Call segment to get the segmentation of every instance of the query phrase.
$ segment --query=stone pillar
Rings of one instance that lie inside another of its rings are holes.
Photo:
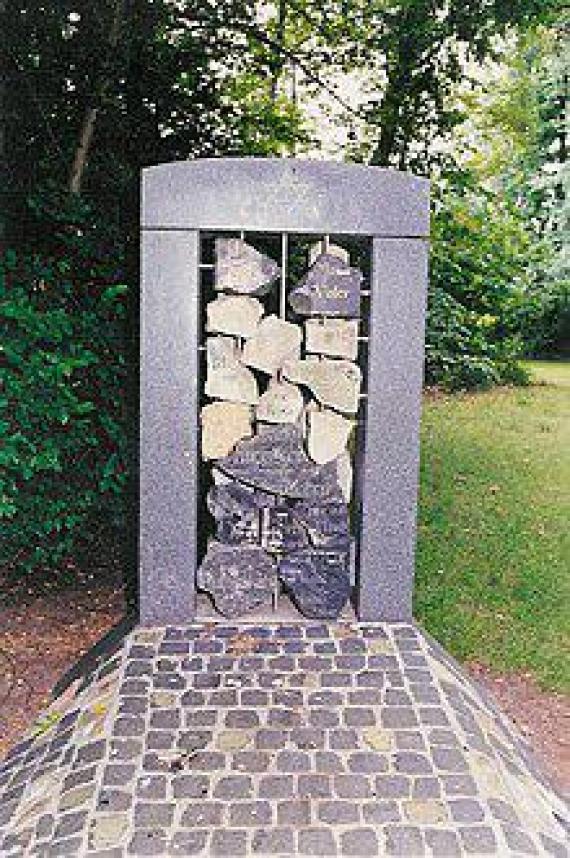
[[[199,304],[198,281],[198,233],[192,230],[184,231],[150,229],[142,231],[141,411],[140,484],[140,620],[145,625],[189,622],[194,617],[196,596],[195,592],[198,474],[198,341]]]
[[[357,484],[357,501],[361,531],[357,567],[358,618],[365,620],[409,620],[411,616],[414,567],[419,451],[419,430],[423,373],[424,333],[428,248],[426,240],[405,238],[374,238],[368,362],[368,386],[362,447],[360,451]]]

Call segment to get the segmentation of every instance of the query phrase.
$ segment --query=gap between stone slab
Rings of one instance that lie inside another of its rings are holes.
[[[317,623],[324,622],[345,622],[354,623],[358,621],[353,604],[349,602],[343,610],[337,620],[312,620],[302,615],[289,598],[285,594],[280,594],[275,610],[268,606],[263,606],[238,618],[226,618],[217,612],[207,595],[198,592],[197,596],[196,615],[193,622],[217,622],[224,625],[230,624],[234,625],[248,625],[261,623],[296,622],[305,624],[311,622]]]

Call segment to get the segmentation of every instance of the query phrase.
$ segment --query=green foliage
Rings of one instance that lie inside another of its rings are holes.
[[[429,384],[438,384],[449,389],[483,388],[502,383],[525,383],[525,374],[516,364],[524,349],[520,331],[520,315],[526,305],[529,290],[532,286],[532,263],[543,251],[526,228],[524,219],[514,205],[478,187],[468,180],[463,186],[455,175],[453,183],[448,183],[436,198],[432,229],[432,248],[426,346],[426,379]]]
[[[2,332],[0,375],[0,517],[2,533],[0,564],[25,569],[55,565],[82,540],[89,539],[89,523],[96,518],[119,516],[126,479],[125,362],[122,323],[126,285],[99,277],[96,260],[83,245],[83,261],[79,252],[59,259],[36,255],[23,256],[8,250],[0,263],[0,325]]]
[[[540,365],[533,361],[529,368],[538,383],[522,390],[500,388],[483,393],[428,396],[423,407],[418,545],[414,614],[427,629],[460,660],[477,660],[496,670],[530,670],[541,685],[560,690],[570,690],[568,651],[569,635],[570,557],[570,422],[567,415],[570,398],[570,362],[554,361]]]

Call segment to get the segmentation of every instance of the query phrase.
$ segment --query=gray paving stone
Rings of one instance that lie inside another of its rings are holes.
[[[287,728],[291,728],[301,726],[303,722],[302,712],[289,709],[270,709],[267,715],[267,722],[270,727]]]
[[[306,826],[310,823],[311,817],[311,802],[307,799],[299,799],[295,800],[278,802],[277,806],[277,825],[290,825],[294,827]]]
[[[311,761],[309,756],[301,751],[281,751],[277,756],[275,763],[277,770],[281,772],[308,772],[311,767]]]
[[[240,694],[240,702],[242,706],[247,706],[262,707],[267,706],[269,700],[269,696],[268,692],[257,689],[244,689]]]
[[[422,735],[422,734],[413,730],[396,730],[394,733],[394,739],[396,747],[399,750],[426,751],[426,745]]]
[[[326,774],[301,774],[298,779],[298,795],[302,798],[327,798],[331,796],[331,782],[330,777]]]
[[[76,759],[77,763],[84,764],[92,763],[101,760],[104,756],[107,749],[107,744],[106,740],[102,739],[82,746],[78,749]]]
[[[419,707],[419,715],[420,723],[424,726],[439,726],[444,727],[449,725],[449,720],[444,710],[439,707]]]
[[[537,846],[529,836],[518,828],[510,825],[504,825],[502,828],[508,847],[514,852],[526,855],[538,855]]]
[[[475,796],[477,793],[477,786],[473,778],[469,775],[444,775],[439,776],[444,790],[447,795]]]
[[[109,789],[103,788],[98,793],[96,809],[108,812],[117,812],[129,810],[133,802],[132,796],[130,790],[125,790]]]
[[[136,831],[128,847],[128,853],[136,856],[143,855],[161,855],[166,853],[166,832],[156,829],[146,830]]]
[[[317,751],[315,754],[315,767],[317,772],[330,773],[337,773],[345,771],[345,766],[340,755],[332,751]],[[309,767],[310,763],[307,759],[307,766]]]
[[[459,836],[464,849],[467,853],[486,854],[492,854],[496,852],[497,846],[497,841],[492,829],[488,826],[471,826],[469,827],[463,827],[459,828]]]
[[[351,750],[359,747],[358,735],[354,729],[339,729],[337,730],[331,730],[329,734],[329,741],[331,749],[336,750]]]
[[[432,758],[436,767],[441,770],[451,772],[467,772],[468,766],[465,757],[458,750],[445,748],[434,748],[432,751]]]
[[[322,729],[312,728],[294,728],[290,734],[290,741],[301,750],[306,750],[323,749],[325,741],[325,733]]]
[[[172,780],[172,792],[175,799],[193,798],[201,799],[205,797],[210,793],[211,785],[210,779],[207,775],[181,774],[175,776]]]
[[[344,709],[343,715],[344,721],[347,727],[361,727],[372,726],[376,724],[376,716],[375,712],[372,708],[360,707],[350,707]]]
[[[425,855],[425,849],[419,828],[408,826],[387,826],[385,831],[386,843],[386,854],[391,855],[405,856],[408,858]]]
[[[335,800],[331,801],[321,801],[318,805],[317,816],[319,821],[332,825],[341,825],[354,824],[358,823],[360,814],[358,804],[346,801]]]
[[[209,827],[222,824],[222,818],[225,805],[221,802],[203,801],[189,804],[183,812],[180,823],[183,827]]]
[[[345,855],[368,856],[373,856],[378,854],[379,846],[378,838],[376,832],[371,828],[360,828],[349,831],[343,832],[340,835],[341,854]]]
[[[308,722],[311,726],[327,728],[337,727],[340,722],[340,714],[336,711],[326,708],[315,708],[308,711]]]
[[[409,727],[418,727],[418,720],[415,712],[412,707],[391,707],[381,710],[381,722],[384,727],[398,729]]]
[[[338,692],[327,690],[322,690],[312,693],[308,697],[308,706],[324,706],[333,707],[342,706],[344,702],[344,695],[342,692]]]
[[[366,752],[357,752],[351,754],[348,758],[347,765],[349,772],[356,773],[375,774],[388,771],[388,758],[378,753]]]
[[[149,730],[146,735],[146,747],[150,750],[166,750],[173,747],[175,740],[175,734],[173,731],[159,730]]]
[[[506,802],[495,798],[490,798],[488,801],[489,807],[493,816],[497,819],[512,826],[520,826],[521,822],[518,815],[512,806]]]
[[[466,798],[450,800],[448,806],[450,810],[452,818],[455,822],[460,823],[472,824],[482,822],[485,816],[484,811],[480,803],[472,799]]]
[[[241,802],[231,804],[229,810],[229,817],[230,825],[239,826],[266,826],[271,824],[273,817],[273,812],[272,805],[267,801],[253,801],[251,802]]]
[[[333,776],[333,788],[336,795],[342,798],[369,798],[372,794],[372,789],[369,779],[362,775],[350,774],[342,774]]]
[[[460,858],[463,854],[458,838],[455,832],[450,830],[444,830],[439,829],[426,829],[424,832],[426,842],[432,851],[434,858],[452,858]]]
[[[287,737],[287,731],[275,729],[261,729],[256,732],[255,741],[254,739],[256,748],[260,750],[272,750],[284,747]]]
[[[295,837],[292,829],[275,829],[263,830],[255,831],[252,841],[252,852],[266,855],[271,854],[290,855],[294,853],[295,849]]]
[[[363,816],[366,823],[373,825],[384,825],[387,823],[396,823],[401,821],[401,815],[398,803],[395,801],[376,801],[363,804]]]
[[[432,774],[433,770],[432,766],[427,756],[419,753],[398,751],[394,756],[394,764],[396,771],[403,774],[416,775]]]
[[[213,792],[214,798],[227,799],[250,798],[253,793],[253,785],[251,777],[244,775],[230,775],[219,778],[215,786]]]
[[[232,769],[240,771],[255,773],[267,771],[271,761],[271,756],[267,753],[256,751],[241,751],[232,755]]]
[[[131,782],[134,776],[135,766],[131,764],[110,764],[105,767],[103,778],[103,784],[111,786],[120,786],[125,785]]]
[[[74,812],[63,815],[55,828],[54,839],[64,838],[76,834],[82,830],[86,822],[88,814],[84,811],[80,812]]]
[[[147,775],[138,778],[136,789],[136,794],[139,798],[154,799],[162,799],[166,798],[166,777],[159,775]],[[173,784],[177,781],[175,780]]]
[[[313,828],[299,831],[298,836],[298,852],[302,855],[312,855],[321,857],[337,855],[337,846],[332,832],[327,828]]]
[[[441,785],[438,778],[430,777],[418,777],[414,779],[412,797],[415,799],[439,798],[441,795]]]
[[[239,709],[237,710],[229,711],[225,717],[225,726],[229,728],[247,728],[259,726],[259,714],[254,710]]]
[[[169,844],[169,854],[176,855],[194,855],[202,853],[205,848],[208,836],[207,832],[198,831],[177,831],[172,837]]]
[[[268,775],[261,778],[258,790],[258,794],[260,798],[273,799],[277,798],[279,799],[292,798],[294,794],[294,779],[292,775]]]
[[[163,802],[139,802],[135,805],[134,812],[134,820],[136,828],[158,827],[167,827],[172,824],[174,812],[174,804]]]
[[[384,775],[376,778],[375,783],[375,794],[380,798],[407,798],[410,794],[411,783],[410,779],[402,775]]]
[[[344,672],[332,672],[328,673],[322,673],[320,676],[321,685],[325,688],[330,688],[341,687],[346,688],[351,686],[352,682],[352,674]]]

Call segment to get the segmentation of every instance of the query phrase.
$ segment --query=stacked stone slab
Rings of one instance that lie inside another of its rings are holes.
[[[230,618],[269,602],[280,582],[305,616],[316,618],[338,617],[350,594],[350,530],[346,503],[350,500],[351,466],[347,447],[359,401],[362,373],[355,362],[358,350],[358,318],[360,308],[361,273],[350,266],[347,252],[337,246],[313,248],[309,272],[299,286],[289,293],[289,304],[296,317],[304,317],[305,355],[301,356],[303,326],[274,315],[264,315],[258,296],[266,294],[280,271],[275,262],[240,239],[216,239],[216,299],[207,305],[208,332],[207,353],[206,395],[219,400],[201,408],[202,458],[216,463],[216,483],[208,493],[207,505],[215,521],[215,536],[197,573],[197,585],[211,595],[217,608]],[[218,485],[221,474],[227,485]]]

